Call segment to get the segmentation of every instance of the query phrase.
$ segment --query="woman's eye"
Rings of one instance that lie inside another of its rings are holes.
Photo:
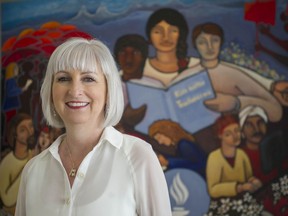
[[[152,33],[157,34],[161,33],[160,29],[156,28],[157,29],[153,29],[152,32]]]
[[[171,28],[170,31],[174,33],[178,33],[179,32],[177,28]]]
[[[220,38],[216,37],[212,38],[212,41],[215,42],[219,42],[220,40]]]
[[[94,78],[90,77],[87,77],[83,78],[83,81],[88,82],[94,82],[96,80]]]
[[[58,77],[57,80],[57,82],[62,82],[69,81],[69,78],[67,77]]]

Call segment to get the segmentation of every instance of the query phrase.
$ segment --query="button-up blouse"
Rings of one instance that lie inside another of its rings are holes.
[[[22,174],[16,209],[16,216],[57,216],[96,216],[171,216],[171,210],[167,186],[163,172],[157,158],[150,145],[138,138],[122,134],[112,127],[105,128],[98,144],[86,156],[79,167],[72,188],[70,186],[68,177],[61,160],[58,152],[59,146],[66,135],[61,136],[47,149],[30,160],[25,167]]]

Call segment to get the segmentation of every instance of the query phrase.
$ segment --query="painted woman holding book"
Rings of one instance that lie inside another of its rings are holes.
[[[235,65],[224,62],[222,62],[219,58],[221,47],[224,41],[224,34],[222,28],[218,25],[214,23],[205,23],[197,26],[193,29],[192,36],[192,41],[197,50],[200,55],[200,63],[182,73],[181,76],[190,76],[200,71],[207,70],[211,80],[211,83],[216,94],[215,99],[206,100],[205,105],[210,109],[222,113],[232,111],[238,112],[249,105],[256,105],[262,107],[267,113],[270,121],[275,122],[279,121],[282,116],[282,107],[276,98],[257,80]]]
[[[182,71],[186,69],[191,62],[187,56],[187,50],[188,46],[186,41],[188,33],[188,26],[186,21],[183,15],[174,9],[167,8],[163,8],[154,12],[149,18],[146,25],[146,34],[149,41],[155,49],[155,56],[153,57],[147,58],[144,69],[143,75],[161,81],[164,86],[166,86]]]

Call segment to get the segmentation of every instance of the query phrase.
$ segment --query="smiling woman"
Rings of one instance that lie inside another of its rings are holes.
[[[97,211],[97,215],[142,216],[146,215],[157,216],[171,216],[171,210],[166,181],[160,165],[150,145],[139,139],[119,132],[112,127],[120,121],[124,107],[121,82],[115,62],[108,48],[98,40],[88,40],[81,38],[75,38],[67,41],[58,47],[53,53],[49,61],[41,92],[43,112],[48,123],[53,127],[65,127],[66,133],[58,137],[50,147],[32,159],[24,168],[19,191],[16,212],[16,216],[29,215],[94,215]]]

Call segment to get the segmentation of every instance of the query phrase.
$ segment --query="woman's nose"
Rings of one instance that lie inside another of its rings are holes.
[[[69,88],[69,94],[73,96],[77,96],[82,94],[83,90],[82,86],[80,82],[72,82],[70,86],[69,85],[70,90]]]

